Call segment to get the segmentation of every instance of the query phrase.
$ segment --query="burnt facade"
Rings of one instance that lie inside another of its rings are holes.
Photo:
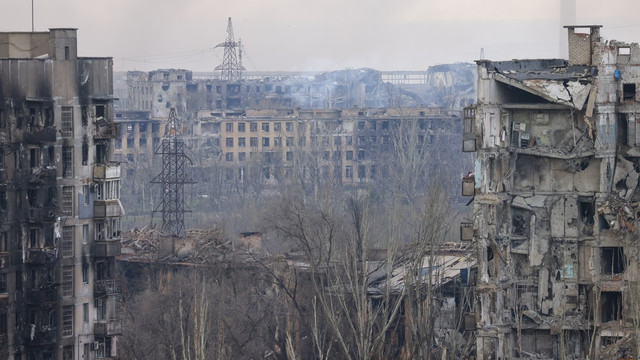
[[[465,109],[463,142],[465,151],[476,152],[475,173],[467,177],[465,184],[475,183],[475,190],[466,187],[467,195],[474,195],[474,240],[477,247],[478,280],[476,287],[476,350],[478,359],[545,358],[553,359],[622,358],[637,356],[639,298],[637,278],[639,174],[640,167],[637,114],[640,109],[639,97],[636,87],[640,79],[640,47],[636,44],[603,40],[599,26],[568,27],[569,59],[494,61],[478,60],[478,105]]]
[[[119,132],[113,121],[112,58],[78,58],[76,29],[52,29],[48,32],[0,33],[0,266],[0,357],[7,359],[89,359],[117,357],[116,341],[121,331],[118,300],[119,287],[115,277],[115,258],[120,252],[120,217],[124,214],[119,200],[120,166],[111,162],[112,140]]]

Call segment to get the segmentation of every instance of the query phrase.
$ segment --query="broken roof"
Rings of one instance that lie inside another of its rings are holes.
[[[581,111],[592,89],[593,76],[597,75],[597,68],[593,66],[570,66],[567,60],[559,59],[529,59],[525,60],[499,61],[480,60],[476,62],[493,73],[495,80],[531,93],[548,101],[575,108]]]

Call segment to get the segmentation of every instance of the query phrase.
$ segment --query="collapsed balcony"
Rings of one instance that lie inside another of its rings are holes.
[[[47,287],[49,288],[27,290],[26,294],[25,299],[26,304],[31,305],[35,305],[42,306],[51,304],[55,304],[57,301],[57,288],[53,287]]]
[[[119,137],[120,124],[113,122],[108,122],[105,120],[97,121],[94,132],[94,139],[115,139]]]
[[[55,219],[56,209],[52,207],[45,207],[41,208],[29,208],[28,218],[30,223],[38,223],[50,221],[54,221]]]
[[[48,249],[32,248],[27,250],[27,255],[25,259],[25,263],[35,265],[42,265],[51,264],[56,262],[56,251],[53,249]]]
[[[32,143],[55,142],[57,134],[55,126],[45,126],[43,127],[37,126],[30,127],[28,132],[25,132],[23,138],[24,142]]]
[[[57,340],[57,330],[55,326],[47,325],[43,325],[39,326],[35,324],[29,324],[24,331],[24,336],[25,344],[31,346],[39,346],[55,344]]]

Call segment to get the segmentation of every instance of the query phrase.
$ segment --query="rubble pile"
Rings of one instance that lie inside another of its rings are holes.
[[[224,239],[218,229],[188,229],[184,237],[175,237],[155,227],[145,227],[141,229],[135,228],[122,234],[122,257],[131,260],[148,260],[172,262],[186,262],[196,264],[223,259],[234,250],[231,241]]]
[[[625,229],[634,233],[636,232],[636,228],[634,224],[638,218],[638,207],[639,203],[630,204],[618,197],[610,194],[603,203],[598,207],[597,211],[606,221],[606,226],[613,230],[618,230]]]

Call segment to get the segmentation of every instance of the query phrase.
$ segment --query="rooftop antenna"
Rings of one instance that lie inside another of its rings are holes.
[[[240,52],[240,61],[238,61],[238,57],[236,49],[241,47],[241,43],[234,40],[234,37],[231,17],[228,18],[227,35],[225,42],[218,44],[215,48],[221,47],[224,48],[223,62],[215,68],[216,71],[220,71],[220,79],[232,82],[239,82],[242,78],[242,72],[246,69],[242,66],[241,59],[241,49]]]
[[[480,52],[480,60],[484,60],[484,49],[485,48],[481,47]]]
[[[31,18],[32,32],[34,32],[34,0],[31,0]]]
[[[167,232],[174,236],[183,236],[185,232],[184,217],[184,213],[190,210],[185,209],[184,196],[184,184],[194,184],[195,181],[186,175],[186,166],[192,164],[191,160],[185,153],[185,146],[180,129],[180,125],[175,108],[171,108],[168,123],[166,127],[165,134],[160,146],[154,153],[162,155],[162,171],[152,181],[152,183],[160,183],[162,187],[162,200],[153,212],[162,212],[162,230]]]

